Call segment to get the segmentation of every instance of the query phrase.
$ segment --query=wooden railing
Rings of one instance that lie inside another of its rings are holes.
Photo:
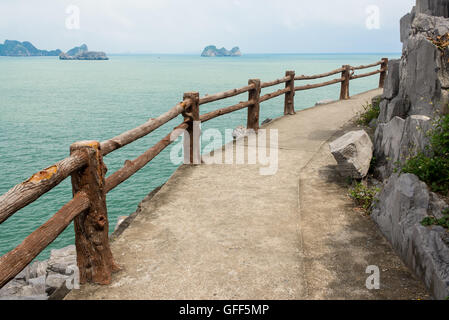
[[[107,285],[111,280],[111,273],[119,269],[115,263],[110,249],[108,235],[109,226],[106,205],[106,194],[115,188],[145,166],[185,131],[189,133],[189,139],[184,139],[184,150],[189,151],[184,158],[185,164],[200,164],[200,152],[193,133],[195,125],[244,108],[248,109],[247,128],[259,130],[259,117],[260,103],[285,94],[284,115],[295,115],[294,100],[295,92],[341,83],[340,99],[349,99],[349,81],[370,76],[380,73],[379,87],[383,88],[389,60],[385,58],[380,61],[369,65],[354,67],[347,65],[327,73],[310,76],[296,76],[294,71],[287,71],[285,77],[269,82],[262,82],[258,79],[251,79],[245,87],[202,97],[196,92],[185,93],[182,101],[166,113],[116,137],[100,143],[96,141],[84,141],[73,144],[70,148],[70,156],[54,165],[35,174],[28,180],[14,187],[0,197],[0,223],[4,222],[17,211],[30,204],[71,176],[73,195],[73,199],[66,204],[48,221],[32,233],[17,247],[0,258],[0,288],[10,281],[30,263],[74,221],[77,258],[81,283],[90,282]],[[133,161],[126,161],[122,168],[106,178],[106,168],[103,162],[103,157],[149,134],[179,115],[183,115],[184,121],[165,137]],[[249,96],[248,100],[231,106],[200,115],[199,106],[205,104],[236,96],[247,92]],[[340,73],[339,78],[321,83],[295,86],[295,81],[310,80],[328,77]],[[261,89],[281,84],[285,84],[285,88],[261,96]],[[378,66],[379,64],[381,69],[369,73],[354,75],[355,71]]]

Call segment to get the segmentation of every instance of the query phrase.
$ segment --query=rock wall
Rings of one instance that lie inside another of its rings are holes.
[[[410,269],[414,270],[417,276],[422,279],[435,298],[443,300],[449,297],[449,233],[443,228],[438,226],[430,227],[425,227],[421,224],[422,220],[430,215],[441,218],[443,209],[449,207],[435,194],[430,192],[427,186],[414,175],[408,174],[400,175],[396,174],[391,177],[379,195],[379,202],[374,206],[372,217],[379,226],[383,234],[390,242],[395,250]]]
[[[434,43],[438,36],[443,36],[449,33],[449,0],[417,0],[416,7],[401,19],[400,23],[403,52],[401,59],[389,61],[389,69],[380,106],[380,113],[374,139],[376,163],[375,171],[378,178],[384,182],[384,188],[378,196],[378,201],[374,202],[372,217],[403,260],[423,281],[436,299],[446,299],[449,295],[449,231],[440,227],[425,227],[420,223],[428,216],[440,217],[447,206],[436,194],[430,192],[426,185],[413,175],[395,173],[408,158],[420,152],[428,152],[426,148],[429,144],[428,134],[434,125],[434,121],[439,115],[448,113],[449,97],[449,49],[440,48]]]
[[[382,179],[388,178],[393,173],[396,162],[403,163],[410,155],[414,155],[418,151],[422,151],[427,142],[424,134],[432,127],[433,119],[440,114],[448,112],[449,98],[449,49],[441,50],[429,39],[449,33],[449,19],[445,18],[449,13],[449,1],[423,1],[417,0],[417,6],[412,12],[401,19],[401,40],[404,45],[402,59],[389,61],[389,70],[380,106],[381,110],[375,135],[375,155],[379,165],[377,172]],[[429,15],[421,12],[435,12],[443,17]]]

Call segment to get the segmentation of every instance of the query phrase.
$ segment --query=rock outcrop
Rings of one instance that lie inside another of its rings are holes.
[[[215,46],[211,45],[211,46],[206,47],[203,51],[201,55],[203,57],[237,57],[242,56],[242,54],[239,48],[240,47],[235,47],[230,51],[224,48],[219,49]]]
[[[14,40],[5,40],[4,44],[0,44],[0,56],[26,57],[31,56],[58,56],[62,53],[60,49],[50,51],[37,49],[34,45],[27,41],[22,42]]]
[[[371,216],[379,226],[381,231],[390,242],[395,250],[403,260],[424,282],[436,299],[446,299],[449,295],[449,233],[444,228],[437,226],[425,227],[421,223],[425,218],[431,215],[441,219],[443,209],[449,207],[435,194],[430,192],[427,186],[415,176],[410,174],[394,174],[378,196],[378,201],[374,204]]]
[[[357,179],[365,178],[368,173],[373,155],[373,145],[369,136],[363,129],[359,131],[352,131],[339,138],[330,144],[330,150],[338,164],[337,168],[341,176]]]
[[[62,60],[109,60],[109,59],[104,52],[102,52],[88,51],[88,49],[87,45],[83,44],[82,46],[73,48],[66,53],[61,53],[58,57]]]
[[[47,261],[35,261],[28,266],[12,280],[2,288],[0,290],[0,300],[37,300],[62,299],[69,291],[67,284],[68,282],[72,284],[76,279],[75,270],[77,270],[76,249],[74,245],[72,245],[62,249],[52,250],[50,257]]]
[[[389,70],[385,84],[385,88],[380,105],[381,112],[378,121],[378,125],[375,135],[375,153],[376,159],[380,165],[379,175],[383,180],[394,172],[394,163],[398,162],[403,163],[406,158],[423,149],[427,144],[425,133],[432,128],[433,119],[442,113],[448,112],[449,96],[449,49],[438,47],[435,43],[437,37],[449,34],[449,19],[446,18],[449,14],[447,1],[440,1],[418,0],[415,8],[401,20],[401,40],[404,45],[402,59],[390,61],[388,66]],[[417,127],[413,127],[416,123]]]
[[[441,217],[443,210],[447,205],[422,182],[414,175],[400,173],[400,169],[409,158],[420,152],[428,155],[429,135],[437,118],[448,112],[449,94],[449,48],[443,39],[449,39],[449,0],[417,0],[416,7],[408,14],[402,18],[400,23],[403,52],[401,59],[390,61],[384,91],[380,105],[380,114],[375,134],[374,144],[376,163],[375,171],[379,179],[384,181],[384,186],[373,206],[372,217],[405,263],[421,278],[436,299],[446,299],[449,295],[449,231],[440,226],[426,227],[421,224],[426,217]]]

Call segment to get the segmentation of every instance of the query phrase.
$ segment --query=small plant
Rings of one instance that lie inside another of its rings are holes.
[[[420,152],[415,156],[408,159],[402,168],[401,172],[414,174],[429,185],[432,191],[447,194],[449,191],[449,114],[440,118],[436,122],[435,127],[430,134],[430,144],[425,152]]]
[[[449,229],[449,209],[445,209],[443,212],[443,218],[439,219],[433,216],[426,217],[421,223],[424,226],[441,226],[447,229]]]
[[[364,111],[359,114],[359,117],[357,121],[356,120],[357,124],[366,126],[370,124],[371,121],[378,118],[380,114],[380,99],[378,99],[371,104],[363,105]]]
[[[357,182],[354,187],[353,187],[349,190],[349,194],[352,199],[356,202],[356,204],[365,210],[365,212],[370,213],[370,210],[375,198],[375,196],[380,190],[379,188],[373,187],[369,187],[365,186],[362,182]]]

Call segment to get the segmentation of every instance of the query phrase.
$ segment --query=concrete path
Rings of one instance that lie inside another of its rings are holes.
[[[426,292],[418,281],[414,280],[369,219],[354,211],[351,200],[346,196],[347,188],[338,179],[330,166],[335,165],[326,145],[372,97],[382,92],[374,90],[346,100],[301,111],[294,116],[282,117],[264,127],[279,130],[279,170],[272,176],[260,176],[260,165],[208,165],[180,167],[156,195],[150,200],[142,203],[142,211],[128,228],[112,245],[114,256],[124,270],[114,275],[112,286],[85,285],[70,294],[67,299],[361,299],[389,298],[405,299],[426,298]],[[365,288],[366,267],[374,264],[389,272],[380,291],[370,291]]]

